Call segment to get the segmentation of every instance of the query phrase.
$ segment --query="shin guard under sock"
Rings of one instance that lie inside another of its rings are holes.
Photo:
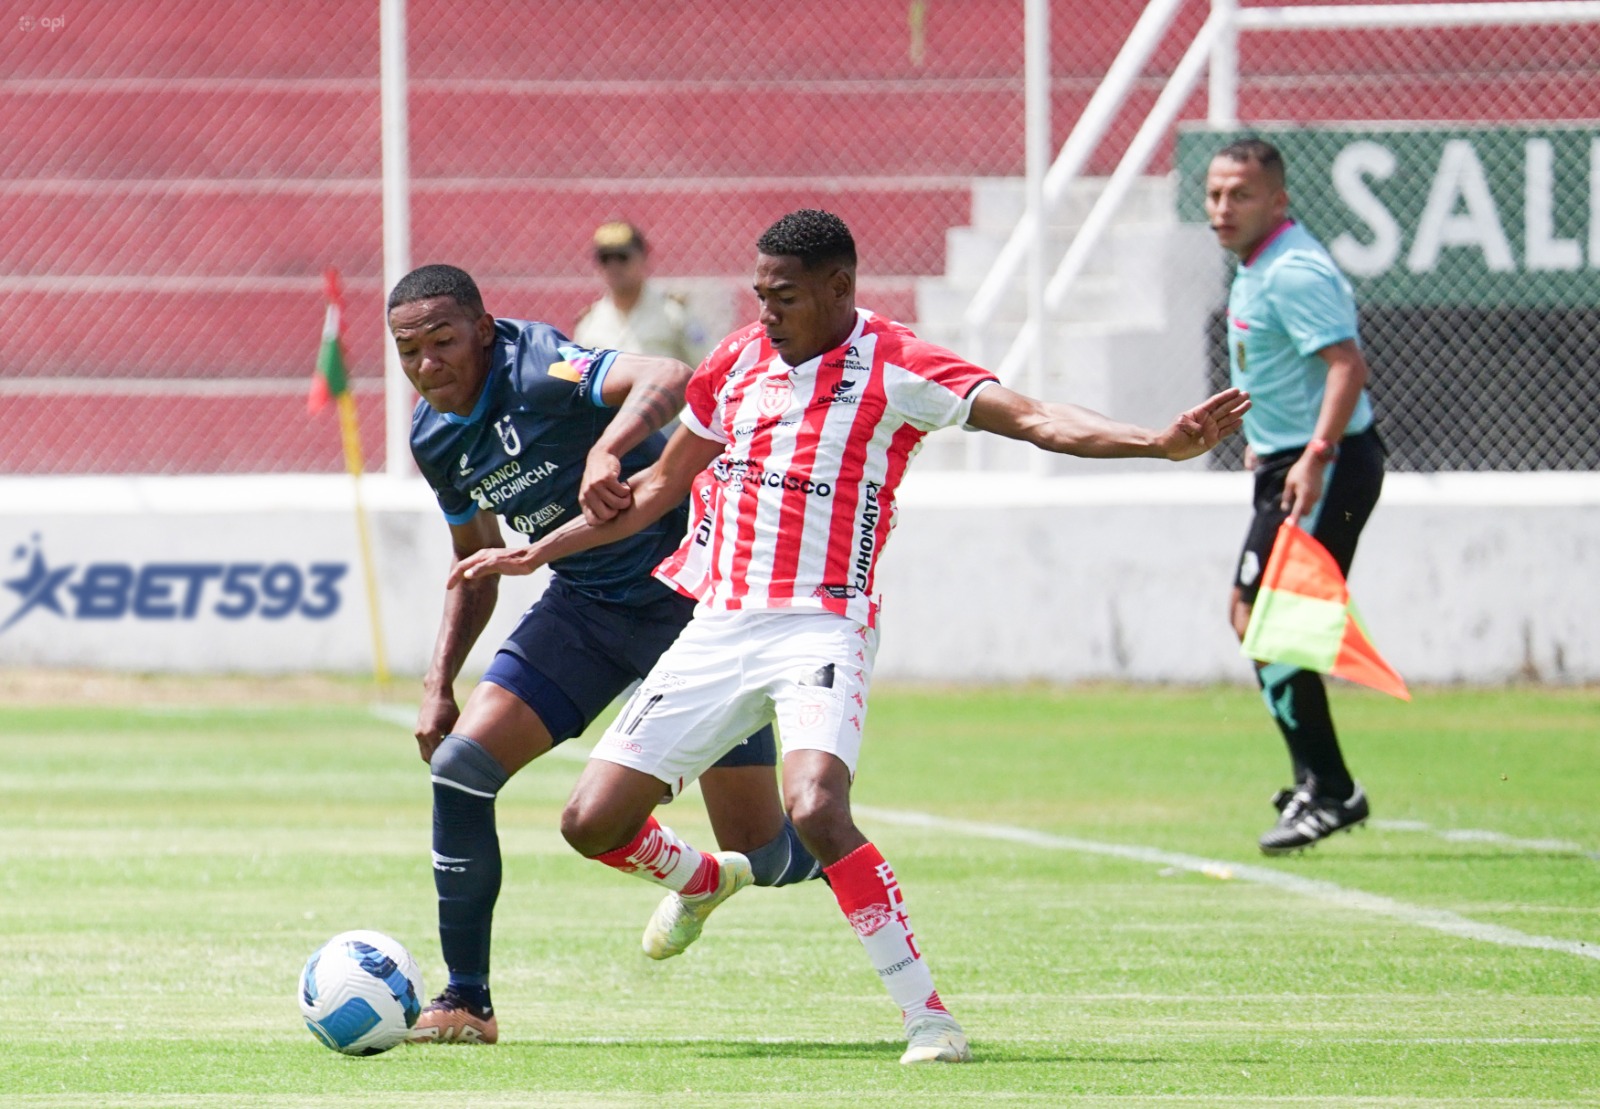
[[[825,869],[831,887],[842,911],[860,939],[874,968],[891,997],[904,1016],[928,1009],[944,1010],[933,985],[931,972],[917,948],[901,890],[890,866],[869,842]]]

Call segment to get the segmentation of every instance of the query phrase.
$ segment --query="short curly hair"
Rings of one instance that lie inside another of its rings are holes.
[[[788,213],[773,224],[761,235],[756,244],[760,253],[773,257],[790,256],[798,258],[807,271],[827,264],[854,268],[857,262],[855,241],[844,221],[835,214],[815,209],[803,209]]]
[[[480,290],[471,276],[459,268],[443,264],[428,264],[414,270],[401,279],[389,294],[386,309],[391,311],[401,305],[438,297],[448,297],[477,315],[481,315],[485,310]]]

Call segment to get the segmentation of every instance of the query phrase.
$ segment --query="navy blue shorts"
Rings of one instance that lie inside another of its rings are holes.
[[[1327,549],[1347,577],[1360,534],[1378,500],[1384,475],[1384,449],[1375,427],[1342,439],[1337,459],[1327,471],[1323,494],[1312,513],[1302,521],[1302,526]],[[1278,529],[1289,513],[1280,506],[1287,473],[1303,452],[1298,449],[1268,455],[1260,460],[1255,471],[1253,503],[1255,510],[1233,580],[1245,602],[1253,605]]]
[[[635,681],[643,678],[692,617],[695,602],[661,585],[658,598],[644,603],[620,604],[598,600],[576,591],[557,575],[537,602],[526,611],[481,679],[504,688],[524,701],[540,717],[556,745],[581,733]],[[765,726],[714,764],[719,767],[772,766],[776,763],[776,741],[770,726]]]

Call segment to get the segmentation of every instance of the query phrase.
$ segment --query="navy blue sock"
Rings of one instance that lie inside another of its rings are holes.
[[[770,842],[748,853],[756,886],[780,886],[819,877],[822,872],[820,865],[802,843],[791,821],[786,816],[782,831]]]
[[[433,757],[433,872],[439,903],[439,926],[442,954],[454,988],[483,990],[481,1003],[486,1003],[493,913],[502,882],[502,862],[495,821],[495,793],[507,776],[489,754],[468,738],[454,735],[447,737]]]
[[[1310,782],[1317,795],[1341,800],[1348,799],[1354,793],[1354,785],[1342,755],[1332,720],[1323,679],[1319,673],[1280,664],[1269,664],[1259,669],[1263,698],[1289,749],[1298,785]]]
[[[493,912],[500,888],[502,875],[501,856],[495,824],[495,800],[469,795],[449,786],[434,784],[433,871],[439,902],[439,925],[441,949],[453,985],[487,985]]]

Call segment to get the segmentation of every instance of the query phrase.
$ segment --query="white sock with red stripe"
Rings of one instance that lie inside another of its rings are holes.
[[[824,869],[842,911],[856,932],[887,991],[907,1019],[928,1010],[946,1011],[933,985],[931,974],[917,947],[906,910],[904,898],[892,869],[870,842]]]
[[[689,845],[668,827],[661,825],[651,816],[635,838],[623,846],[593,857],[597,861],[625,873],[633,874],[677,892],[687,899],[715,891],[720,883],[720,866],[716,858]]]

